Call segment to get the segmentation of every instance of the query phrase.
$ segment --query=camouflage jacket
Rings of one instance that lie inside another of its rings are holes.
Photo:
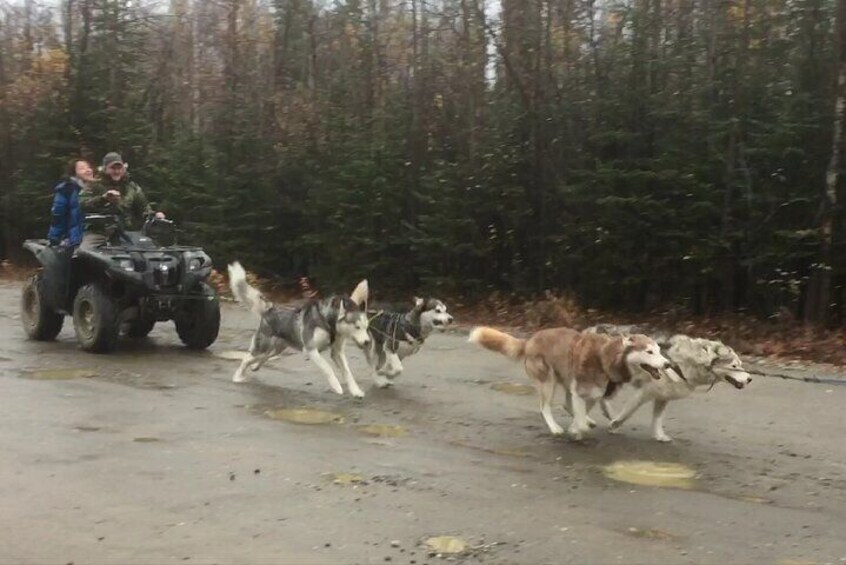
[[[115,215],[119,217],[122,223],[123,229],[132,231],[141,229],[148,215],[152,213],[152,209],[146,196],[139,185],[131,180],[127,175],[120,181],[116,183],[107,177],[89,185],[80,193],[80,200],[84,214],[100,214]],[[118,190],[122,196],[119,204],[114,205],[107,200],[105,195],[108,190]],[[101,231],[101,226],[96,226],[86,223],[85,231]],[[116,226],[103,226],[110,229]]]

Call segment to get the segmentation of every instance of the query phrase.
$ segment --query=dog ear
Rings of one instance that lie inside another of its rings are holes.
[[[415,307],[419,307],[423,306],[424,302],[424,299],[416,296],[413,297],[413,302]]]
[[[346,311],[344,302],[343,298],[338,301],[337,313],[338,311],[338,316],[337,316],[339,320],[343,318],[345,315]]]
[[[623,347],[630,347],[634,345],[634,340],[632,336],[628,335],[624,337],[623,338]]]
[[[362,306],[367,302],[369,295],[369,290],[368,281],[365,279],[359,283],[353,291],[350,296],[351,300],[357,305]]]

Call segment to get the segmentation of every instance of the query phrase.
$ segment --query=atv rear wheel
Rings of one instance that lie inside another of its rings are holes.
[[[41,288],[41,272],[30,277],[23,289],[21,304],[21,318],[24,329],[30,339],[41,341],[51,341],[55,339],[62,329],[64,319],[64,315],[56,312],[44,303]]]
[[[183,311],[175,321],[176,329],[179,337],[185,346],[191,349],[204,349],[213,344],[219,334],[220,320],[220,308],[219,301],[214,290],[205,283],[201,283],[199,293],[193,298],[187,300]]]
[[[148,335],[152,330],[156,322],[157,321],[144,318],[136,318],[130,322],[126,332],[127,337],[135,339],[142,339],[148,336]]]
[[[99,283],[91,283],[80,288],[74,301],[73,312],[73,320],[77,338],[83,350],[96,353],[106,353],[115,349],[119,334],[120,327],[117,307],[109,295],[104,291]]]

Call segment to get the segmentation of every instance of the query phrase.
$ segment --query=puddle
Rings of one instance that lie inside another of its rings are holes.
[[[357,474],[351,473],[333,473],[329,475],[331,476],[333,484],[346,486],[351,485],[361,484],[365,482],[365,479],[361,476]]]
[[[684,489],[692,489],[695,485],[696,471],[689,467],[676,463],[631,460],[615,462],[602,468],[604,475],[613,480],[640,485]]]
[[[425,544],[430,551],[442,554],[457,554],[466,551],[469,547],[467,542],[461,538],[450,536],[438,536],[429,538],[425,542]]]
[[[266,411],[265,415],[272,419],[276,420],[285,421],[290,423],[310,425],[340,424],[344,422],[344,418],[339,414],[320,410],[305,408],[299,408],[293,409],[281,408]]]
[[[660,529],[643,529],[631,527],[626,530],[626,535],[640,539],[667,541],[673,541],[679,538],[675,535]]]
[[[99,376],[96,371],[89,369],[47,369],[45,370],[26,370],[21,372],[21,377],[36,380],[67,380],[87,378],[93,378]]]
[[[533,386],[527,384],[506,382],[492,384],[491,389],[508,394],[517,395],[533,395],[537,393]]]
[[[379,437],[405,437],[408,433],[407,429],[398,425],[376,424],[372,424],[368,425],[357,426],[358,431],[368,435]]]
[[[248,353],[244,351],[230,350],[223,350],[221,351],[213,351],[212,354],[214,357],[226,360],[233,360],[242,361],[246,357]]]
[[[101,429],[100,427],[88,426],[75,426],[74,430],[82,432],[96,432],[100,430]]]
[[[160,440],[159,438],[151,437],[137,437],[133,439],[133,442],[142,443],[148,443],[159,442]]]

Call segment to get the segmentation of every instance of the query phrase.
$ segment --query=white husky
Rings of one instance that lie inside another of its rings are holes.
[[[663,430],[663,418],[669,402],[689,396],[698,388],[712,387],[719,382],[726,382],[741,390],[753,380],[743,368],[740,358],[732,348],[719,341],[695,338],[684,335],[676,335],[664,341],[659,341],[663,353],[673,364],[672,370],[680,373],[684,380],[678,383],[665,378],[659,380],[649,379],[634,379],[632,384],[639,388],[617,417],[613,417],[608,396],[600,402],[604,414],[611,419],[610,430],[615,431],[645,403],[653,401],[652,435],[657,441],[666,442],[673,441]],[[597,331],[611,333],[603,328]]]

